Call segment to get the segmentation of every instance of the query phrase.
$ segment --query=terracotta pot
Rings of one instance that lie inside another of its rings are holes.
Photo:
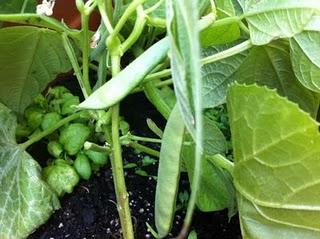
[[[53,12],[53,17],[59,20],[63,20],[68,26],[72,28],[79,29],[81,28],[81,18],[75,4],[75,0],[56,0],[56,3]],[[90,30],[96,30],[98,27],[100,23],[100,17],[98,13],[94,11],[91,15],[89,24]]]

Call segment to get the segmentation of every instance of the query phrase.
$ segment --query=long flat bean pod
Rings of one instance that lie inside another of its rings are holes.
[[[175,208],[178,189],[180,172],[181,156],[181,151],[183,143],[184,133],[184,125],[180,113],[178,105],[175,106],[170,115],[164,131],[160,153],[160,158],[158,172],[158,178],[156,190],[155,209],[155,222],[159,237],[162,238],[168,234],[170,230],[175,212]]]
[[[124,69],[117,75],[110,80],[92,94],[83,102],[79,106],[79,108],[88,109],[100,109],[107,108],[117,103],[130,93],[144,78],[147,74],[165,58],[167,54],[169,46],[168,38],[164,38],[155,44],[147,50]]]

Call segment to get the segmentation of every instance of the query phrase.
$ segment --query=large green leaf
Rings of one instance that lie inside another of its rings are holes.
[[[271,88],[277,89],[280,94],[299,104],[301,108],[308,112],[313,116],[316,116],[319,105],[319,96],[301,86],[301,85],[295,77],[291,65],[289,53],[289,49],[286,42],[278,41],[266,46],[256,47],[250,51],[248,56],[236,73],[232,76],[232,80],[241,83],[256,83],[259,85],[265,85]]]
[[[17,239],[22,238],[26,238],[30,233],[47,220],[53,211],[59,207],[59,203],[57,197],[41,179],[41,168],[35,160],[21,147],[15,141],[16,119],[9,109],[0,103],[0,193],[0,238],[6,239],[13,238]]]
[[[241,65],[246,58],[248,52],[244,52],[222,60],[209,64],[204,65],[202,68],[203,86],[202,90],[203,104],[203,108],[211,108],[221,104],[225,102],[226,98],[226,90],[228,85],[234,80],[232,77]],[[227,49],[233,45],[227,44],[223,46],[210,47],[203,50],[202,53],[203,57],[212,55]]]
[[[301,83],[306,87],[311,90],[320,93],[320,33],[315,31],[306,31],[297,35],[290,39],[291,53],[291,58],[294,71],[295,74]]]
[[[261,239],[268,238],[320,238],[320,173],[320,137],[318,129],[319,124],[295,104],[279,96],[276,91],[254,85],[247,86],[243,85],[232,85],[229,91],[228,98],[228,107],[230,114],[230,122],[235,162],[234,175],[234,184],[239,194],[238,201],[240,219],[244,238],[257,238]]]
[[[297,0],[262,0],[258,1],[254,0],[249,0],[244,2],[244,15],[249,25],[251,38],[253,44],[260,45],[266,44],[275,39],[291,37],[298,33],[302,32],[305,26],[311,19],[313,15],[320,11],[320,1],[316,0],[303,0],[305,1]]]
[[[34,97],[45,88],[49,81],[53,81],[58,74],[70,70],[71,68],[68,58],[64,51],[61,38],[59,34],[51,30],[32,27],[12,27],[0,29],[0,79],[0,101],[5,104],[14,111],[21,112],[29,105]]]
[[[37,1],[35,0],[0,0],[0,14],[6,13],[16,13],[31,12],[35,12],[36,8],[36,5]]]

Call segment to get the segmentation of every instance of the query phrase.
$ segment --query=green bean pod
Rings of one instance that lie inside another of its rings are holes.
[[[130,93],[144,78],[147,74],[163,60],[167,55],[169,47],[169,43],[168,38],[164,38],[152,46],[131,63],[117,75],[98,89],[92,94],[83,102],[79,106],[79,108],[86,109],[102,109],[107,108],[117,103]]]
[[[160,153],[160,158],[158,172],[158,178],[156,190],[155,209],[155,222],[159,237],[162,238],[168,234],[171,228],[175,212],[176,201],[179,183],[181,156],[181,152],[183,144],[184,134],[184,125],[180,113],[178,105],[175,106],[170,115],[164,131]]]

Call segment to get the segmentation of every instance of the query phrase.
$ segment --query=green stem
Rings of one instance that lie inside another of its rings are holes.
[[[171,75],[171,69],[167,69],[154,73],[151,74],[146,77],[145,76],[144,82],[149,81],[150,79],[150,81],[161,78],[167,77]]]
[[[88,96],[89,95],[92,93],[92,92],[89,79],[89,43],[90,39],[89,32],[89,16],[91,15],[86,15],[85,13],[81,13],[82,31],[83,36],[82,43],[82,69],[83,79],[82,79],[85,90]]]
[[[43,138],[49,135],[59,128],[73,120],[74,120],[80,117],[82,113],[81,111],[76,113],[75,113],[61,120],[53,126],[35,135],[24,143],[20,144],[21,147],[25,149],[36,142],[40,141]]]
[[[107,7],[108,8],[105,4],[106,4],[104,0],[97,0],[98,8],[103,22],[108,32],[111,33],[113,31],[113,27],[111,23],[110,19],[107,12],[108,12],[108,11]]]
[[[120,140],[122,140],[120,141],[125,140],[140,141],[154,143],[161,143],[161,139],[152,138],[146,137],[136,136],[131,134],[127,134],[127,135],[121,137]]]
[[[148,99],[156,108],[162,115],[164,118],[168,119],[171,111],[171,109],[160,94],[159,93],[157,88],[153,82],[148,82],[143,85],[143,86],[145,93]]]
[[[118,205],[118,210],[121,224],[123,232],[123,239],[134,239],[134,236],[132,222],[129,205],[129,200],[125,182],[122,159],[121,148],[119,137],[119,104],[116,104],[111,108],[112,112],[112,140],[113,154],[111,160],[115,189]],[[111,56],[112,66],[112,75],[114,76],[120,72],[120,57],[116,55]]]
[[[129,5],[119,20],[111,34],[110,38],[112,39],[112,38],[117,36],[123,27],[130,16],[135,12],[139,5],[143,4],[146,0],[133,0]]]
[[[152,13],[154,11],[161,6],[162,3],[163,5],[164,1],[165,0],[159,0],[158,2],[149,8],[145,10],[145,13],[148,14]]]
[[[106,6],[105,10],[106,8],[106,13],[108,17],[108,19],[112,19],[113,13],[113,4],[112,2],[114,1],[110,0],[106,0]]]
[[[154,83],[154,86],[157,88],[163,88],[161,87],[172,85],[173,83],[172,79],[167,79],[169,80],[166,80],[159,82]],[[141,87],[138,87],[132,91],[131,94],[142,92],[145,90]]]
[[[77,58],[71,43],[66,33],[63,33],[62,35],[63,43],[64,47],[75,73],[77,79],[83,95],[86,99],[88,96],[88,95],[85,88],[83,84],[83,80],[82,76],[81,69],[77,60]]]
[[[229,160],[222,155],[220,154],[215,154],[217,155],[209,156],[208,155],[207,160],[217,166],[226,170],[232,175],[233,175],[234,165],[234,163]]]
[[[250,39],[245,41],[235,46],[223,51],[218,53],[201,59],[201,62],[203,65],[208,64],[219,61],[223,59],[227,58],[240,53],[249,49],[253,46]]]
[[[105,144],[104,146],[98,145],[94,143],[87,141],[84,144],[84,149],[86,150],[90,150],[100,152],[104,152],[111,153],[111,150],[110,145]]]
[[[160,152],[158,151],[143,145],[136,142],[131,142],[127,145],[139,151],[156,157],[160,157]]]
[[[201,59],[202,66],[203,65],[210,64],[227,58],[240,53],[249,49],[253,46],[250,40],[247,40],[235,46],[223,51],[207,57]],[[151,74],[145,77],[144,82],[146,82],[158,79],[158,78],[162,78],[170,76],[172,72],[171,69],[167,69]]]
[[[140,4],[137,9],[137,16],[134,27],[131,33],[127,39],[121,44],[122,54],[123,54],[137,41],[141,34],[144,28],[146,20],[143,10],[142,6]]]

